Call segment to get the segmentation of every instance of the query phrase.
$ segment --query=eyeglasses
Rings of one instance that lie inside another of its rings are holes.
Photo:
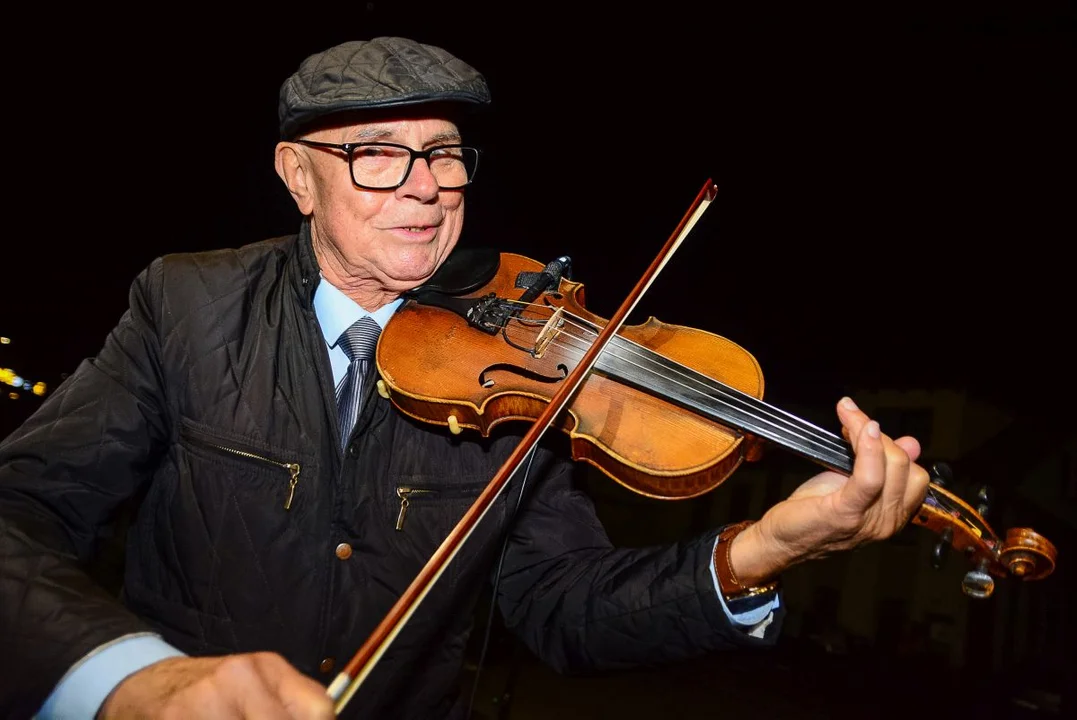
[[[406,182],[416,159],[420,158],[425,160],[440,189],[448,190],[466,187],[473,179],[477,168],[479,149],[458,145],[442,145],[419,151],[404,145],[392,143],[352,143],[336,144],[306,140],[294,141],[312,147],[340,150],[347,154],[352,181],[358,187],[374,190],[389,190],[398,188]]]

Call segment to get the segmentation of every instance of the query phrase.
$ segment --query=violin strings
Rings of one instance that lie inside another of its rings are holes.
[[[684,389],[684,393],[694,393],[705,398],[720,401],[716,394],[728,397],[726,404],[775,429],[809,441],[813,440],[828,447],[849,459],[848,448],[839,437],[786,412],[742,393],[733,388],[701,374],[697,377],[688,374],[697,372],[677,362],[643,347],[633,341],[618,335],[616,340],[621,347],[607,348],[610,356],[637,367],[643,372],[664,376]],[[583,324],[587,322],[570,313],[565,313],[566,323],[577,328],[590,335],[597,335],[592,329]],[[580,342],[585,348],[590,346],[590,339],[573,335],[563,329],[557,337],[565,337]],[[550,344],[582,353],[581,349],[555,339]],[[638,363],[618,350],[624,350],[642,361]],[[653,369],[655,364],[664,372],[659,373]],[[789,420],[777,417],[776,412],[786,416]],[[531,304],[543,310],[548,310],[545,306]]]
[[[752,418],[796,435],[798,428],[782,424],[783,420],[765,411],[769,409],[784,414],[802,425],[801,429],[809,434],[800,438],[826,444],[848,458],[847,448],[837,437],[798,418],[746,395],[737,398],[738,391],[717,381],[702,375],[706,382],[683,371],[695,372],[679,363],[653,352],[622,336],[618,336],[617,341],[623,345],[622,349],[643,360],[637,363],[617,351],[617,345],[608,350],[610,356],[632,365],[644,372],[658,374],[655,370],[645,365],[656,365],[663,371],[662,375],[681,387],[687,393],[695,393],[709,399],[718,400],[714,393],[725,395],[740,405],[727,401],[727,405],[746,413]],[[562,330],[558,336],[578,340],[587,348],[589,340],[575,336]],[[550,344],[568,348],[579,352],[579,348],[555,340]],[[769,419],[755,412],[752,403],[762,407]],[[577,322],[569,323],[589,333],[594,332]],[[692,384],[702,386],[706,390],[700,390]],[[670,375],[679,375],[685,382]],[[569,318],[576,318],[569,313]]]
[[[800,438],[828,444],[845,458],[852,460],[850,445],[837,436],[794,415],[741,392],[716,380],[700,375],[705,382],[688,373],[695,371],[618,334],[615,347],[604,350],[612,356],[645,372],[656,372],[649,366],[655,365],[685,379],[683,381],[672,378],[672,382],[683,387],[685,393],[697,393],[706,398],[718,400],[711,391],[727,396],[739,404],[737,408],[759,421]],[[572,313],[563,313],[565,325],[582,331],[586,337],[579,337],[562,328],[549,345],[576,353],[576,359],[582,356],[597,334],[591,323]],[[554,309],[534,303],[513,302],[532,312],[533,320],[516,318],[524,323],[532,321],[534,327],[546,324]],[[928,484],[927,495],[937,506],[970,522],[962,508],[951,503],[948,497],[937,493]],[[642,363],[635,362],[623,353],[617,353],[620,348],[641,359]],[[769,418],[757,413],[753,405],[762,408]],[[529,341],[534,337],[531,333],[523,333]],[[789,421],[777,417],[776,412],[786,416]],[[564,342],[561,338],[567,338],[571,342]],[[703,391],[694,385],[702,385]],[[800,435],[799,429],[808,436]],[[535,307],[543,312],[534,312]]]
[[[649,366],[656,365],[684,379],[671,379],[687,393],[696,393],[706,398],[717,399],[710,391],[726,396],[740,405],[736,407],[755,419],[792,435],[826,444],[851,460],[850,447],[841,438],[794,415],[741,392],[704,375],[705,382],[689,374],[693,370],[618,334],[615,338],[619,344],[605,350],[622,362],[635,366],[646,372],[657,372]],[[576,358],[581,357],[590,345],[592,338],[598,335],[589,322],[572,313],[563,313],[565,324],[582,331],[587,337],[575,336],[567,330],[561,329],[550,345],[577,353]],[[544,325],[555,309],[535,303],[511,301],[530,311],[535,325]],[[965,513],[962,508],[951,503],[947,496],[938,494],[928,485],[927,494],[941,508],[965,518]],[[640,358],[642,362],[636,362],[617,350],[627,350],[630,354]],[[756,412],[756,405],[770,418]],[[787,416],[788,421],[778,417],[776,412]],[[577,343],[561,341],[561,337]],[[532,338],[531,333],[526,333],[528,340]],[[694,385],[702,385],[703,391]],[[537,308],[543,312],[533,312]]]
[[[837,435],[816,426],[781,409],[746,395],[735,389],[711,378],[704,382],[686,372],[691,369],[678,362],[656,353],[618,334],[615,338],[634,356],[641,358],[643,362],[637,362],[616,351],[620,348],[605,349],[610,355],[645,372],[656,373],[649,365],[656,364],[663,370],[674,373],[684,379],[671,378],[673,382],[683,388],[686,393],[696,393],[710,399],[717,399],[709,390],[719,393],[738,403],[738,408],[758,420],[787,433],[828,445],[851,460],[849,446]],[[592,340],[578,336],[562,329],[550,344],[577,353],[577,359],[582,356]],[[532,311],[536,308],[544,312],[540,313],[532,312],[536,325],[545,323],[553,313],[553,309],[536,303],[521,303],[517,301],[509,301]],[[587,335],[598,337],[589,322],[571,313],[563,313],[566,324],[580,330]],[[948,512],[965,516],[963,509],[951,503],[946,496],[938,494],[929,485],[927,493],[940,506]],[[579,346],[560,341],[562,337],[578,342]],[[757,413],[753,405],[758,405],[769,418]],[[787,416],[792,423],[776,416],[776,413]],[[699,389],[692,384],[703,386],[704,390]],[[653,356],[659,357],[662,361],[656,361]],[[808,435],[799,435],[801,430]]]

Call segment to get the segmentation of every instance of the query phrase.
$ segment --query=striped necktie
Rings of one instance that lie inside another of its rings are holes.
[[[337,342],[338,346],[344,351],[350,362],[345,376],[336,390],[336,397],[342,449],[346,444],[357,419],[363,392],[363,380],[366,373],[369,361],[373,357],[381,328],[371,317],[367,316],[357,321],[343,332]]]

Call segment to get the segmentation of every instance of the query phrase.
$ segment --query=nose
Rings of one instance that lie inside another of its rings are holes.
[[[426,159],[417,157],[412,164],[404,183],[397,191],[404,194],[424,198],[435,197],[440,189],[438,182],[431,172],[430,167]]]

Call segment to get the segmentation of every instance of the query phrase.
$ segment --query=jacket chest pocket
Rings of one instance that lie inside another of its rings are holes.
[[[206,616],[227,620],[235,625],[216,625],[216,643],[235,628],[232,642],[247,643],[239,626],[260,617],[277,629],[295,626],[296,607],[301,605],[293,590],[302,587],[309,597],[316,597],[325,587],[318,571],[316,551],[308,540],[309,529],[318,527],[316,492],[317,464],[312,457],[183,419],[166,474],[154,486],[154,506],[147,507],[146,534],[142,540],[144,603],[169,602],[181,604]],[[167,560],[154,562],[150,548],[154,548]],[[197,626],[197,616],[192,615],[188,629]],[[245,607],[242,618],[234,612]]]
[[[428,523],[443,524],[446,517],[451,518],[456,514],[452,511],[463,509],[470,510],[488,484],[484,482],[475,482],[458,485],[427,485],[408,482],[396,485],[395,490],[398,506],[394,530],[403,533],[412,506],[416,507],[413,523]],[[462,513],[455,518],[456,522],[463,518]],[[492,503],[497,506],[499,498]]]
[[[240,439],[218,431],[209,431],[184,420],[180,430],[180,444],[194,457],[208,461],[210,473],[222,479],[226,477],[239,481],[243,476],[256,477],[261,484],[268,483],[270,490],[283,510],[291,510],[300,489],[300,482],[305,472],[309,477],[314,469],[308,459],[298,453],[256,445],[245,439]],[[226,467],[234,468],[232,472],[225,471]]]
[[[416,553],[423,558],[429,557],[449,535],[472,508],[488,484],[488,480],[470,480],[449,484],[432,478],[413,477],[397,480],[393,486],[394,495],[388,498],[388,511],[385,518],[390,527],[389,533],[395,545],[406,552]],[[490,504],[483,516],[476,520],[460,554],[470,557],[475,551],[486,547],[498,537],[505,521],[508,490],[503,490]],[[458,556],[450,568],[450,575],[457,575],[462,564],[471,564]]]

